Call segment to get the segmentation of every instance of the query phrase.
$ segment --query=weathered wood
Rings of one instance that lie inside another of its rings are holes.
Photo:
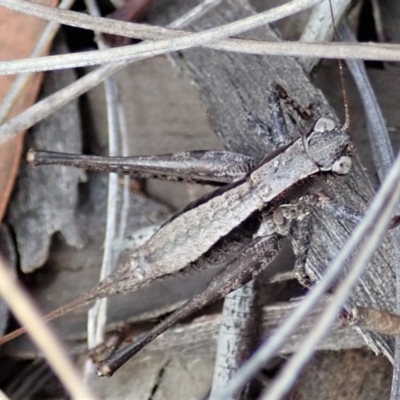
[[[261,141],[257,131],[261,124],[269,125],[265,88],[267,81],[279,81],[300,104],[313,104],[313,113],[317,116],[323,115],[336,118],[320,91],[313,86],[296,61],[291,58],[243,55],[225,53],[202,49],[184,51],[175,60],[182,69],[189,74],[199,89],[206,107],[210,122],[215,131],[228,149],[260,158],[270,149],[273,138],[268,136],[267,141]],[[393,311],[395,298],[394,275],[395,258],[392,240],[389,234],[377,252],[348,304],[373,305],[381,309]],[[316,211],[307,265],[308,273],[313,277],[319,277],[342,247],[353,227],[323,215],[320,211]],[[312,185],[314,190],[319,189],[337,201],[359,210],[364,210],[374,193],[366,175],[356,161],[354,167],[347,177],[323,176],[313,178]],[[194,29],[199,30],[219,25],[247,16],[252,12],[249,4],[245,1],[236,2],[229,0],[195,24]],[[176,2],[164,2],[155,7],[153,23],[165,24],[194,5],[195,1],[178,1]],[[392,341],[381,336],[365,334],[371,340],[369,344],[391,358],[392,354]],[[266,27],[242,36],[264,40],[278,40],[272,29]],[[292,123],[290,128],[293,136],[299,135]]]
[[[35,169],[30,168],[23,157],[17,182],[8,209],[8,220],[15,232],[21,270],[26,273],[32,272],[43,265],[47,258],[52,235],[56,232],[60,232],[70,246],[80,247],[84,244],[78,228],[74,212],[78,202],[78,184],[84,175],[79,171],[73,171],[62,167]],[[81,127],[78,108],[78,100],[73,100],[62,109],[35,126],[26,136],[24,154],[30,147],[54,149],[61,149],[68,152],[81,151]],[[61,72],[49,72],[44,80],[40,96],[45,97],[71,83],[77,78],[74,70],[65,70]],[[59,38],[54,54],[68,52],[65,42]]]
[[[190,358],[181,359],[158,355],[141,361],[140,363],[131,362],[119,372],[118,376],[111,379],[97,379],[91,384],[99,395],[99,399],[106,400],[111,399],[115,400],[136,399],[145,400],[149,399],[160,400],[171,400],[204,399],[209,391],[213,357],[203,358]]]
[[[342,399],[363,400],[388,399],[390,394],[391,372],[391,366],[387,359],[382,356],[376,356],[372,353],[364,350],[354,350],[343,352],[322,352],[318,353],[308,366],[299,383],[293,390],[288,399],[293,400],[319,399],[334,400]]]
[[[161,335],[147,346],[134,358],[138,361],[152,355],[163,353],[171,357],[209,357],[215,354],[217,340],[221,319],[221,314],[204,315],[188,323],[180,324]],[[318,348],[324,350],[339,350],[359,348],[365,347],[365,343],[354,328],[348,327],[344,328],[337,324],[329,335]],[[286,316],[295,309],[298,303],[294,301],[287,303],[281,303],[270,306],[263,307],[260,328],[260,337],[264,338],[280,325]],[[297,331],[285,345],[281,354],[289,354],[296,350],[301,340],[308,332],[320,314],[323,304],[322,302],[303,322]],[[27,341],[21,338],[11,342],[4,346],[4,353],[23,358],[31,358],[37,356],[37,350]],[[148,324],[142,325],[137,321],[145,321],[151,318],[161,317],[166,312],[170,312],[181,304],[178,303],[168,309],[162,308],[157,312],[139,314],[130,320],[138,322],[132,325],[132,335],[140,334],[143,329],[148,329]],[[85,337],[86,333],[82,332],[78,342],[75,331],[69,337],[63,332],[59,332],[71,353],[81,353],[86,351]],[[109,324],[109,330],[115,329],[116,325]]]
[[[153,353],[161,351],[173,356],[188,357],[214,354],[220,325],[221,314],[199,317],[189,324],[185,325],[179,325],[166,332],[138,354],[138,358],[144,357]],[[318,348],[326,350],[336,350],[357,348],[364,347],[364,343],[353,328],[348,328],[340,329],[338,324],[336,327]],[[280,325],[284,318],[297,306],[297,301],[284,304],[278,304],[271,306],[264,307],[262,313],[262,320],[260,328],[260,337],[264,338]],[[303,321],[302,325],[286,344],[282,350],[281,354],[290,354],[296,350],[301,340],[308,332],[315,322],[315,320],[321,312],[321,307],[317,307],[308,318]]]
[[[261,290],[259,277],[251,281],[227,295],[224,300],[217,345],[212,387],[210,393],[210,399],[217,397],[219,392],[223,390],[236,373],[243,361],[248,359],[254,351],[259,341],[259,323],[261,316],[260,294]],[[246,389],[242,392],[235,395],[239,399],[244,398],[243,393]],[[269,264],[267,271],[271,266]]]

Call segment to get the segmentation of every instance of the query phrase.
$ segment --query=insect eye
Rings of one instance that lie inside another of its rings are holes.
[[[350,170],[352,165],[352,161],[350,157],[346,156],[342,156],[339,160],[336,161],[332,167],[332,172],[334,172],[338,174],[347,174]]]
[[[316,132],[323,132],[332,131],[335,129],[336,125],[334,121],[328,118],[322,117],[315,122],[315,124],[313,130]]]

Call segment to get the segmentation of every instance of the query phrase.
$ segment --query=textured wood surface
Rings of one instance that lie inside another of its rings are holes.
[[[390,364],[383,356],[373,357],[369,351],[361,350],[343,352],[321,352],[316,355],[309,365],[298,384],[294,389],[289,397],[290,400],[304,400],[312,398],[316,399],[335,400],[366,400],[389,399],[391,381]]]
[[[25,138],[24,150],[18,177],[8,210],[7,222],[11,224],[15,233],[21,269],[24,273],[29,273],[42,266],[47,259],[52,235],[56,232],[60,232],[70,246],[82,247],[83,243],[76,219],[75,211],[78,201],[78,192],[77,188],[79,181],[84,176],[82,172],[69,170],[61,167],[34,169],[28,166],[25,157],[26,151],[30,148],[62,149],[67,152],[80,152],[82,148],[81,144],[82,136],[77,100],[66,105],[61,111],[57,112],[34,127]],[[76,78],[74,71],[68,70],[63,73],[51,72],[47,75],[39,96],[45,97],[73,82]],[[60,36],[53,53],[65,53],[69,50]]]
[[[196,318],[190,322],[182,324],[170,329],[160,336],[139,353],[133,360],[142,360],[149,356],[164,353],[171,357],[213,357],[215,353],[216,342],[220,325],[221,315],[217,313]],[[337,325],[319,347],[323,350],[338,350],[362,348],[366,345],[363,340],[353,328],[343,328]],[[260,330],[260,337],[265,338],[282,323],[283,319],[297,306],[297,301],[288,303],[282,303],[264,307],[262,312]],[[323,302],[319,307],[315,308],[310,316],[305,319],[300,327],[283,348],[281,354],[289,354],[296,350],[301,340],[313,325],[320,314]],[[15,354],[23,358],[31,358],[37,355],[37,351],[26,341],[18,343],[19,338],[3,348],[6,354]],[[149,324],[145,325],[139,323],[162,315],[173,310],[175,306],[160,308],[159,312],[145,313],[126,320],[126,322],[137,322],[132,332],[133,336],[139,334],[143,328],[148,330]],[[66,342],[71,353],[85,352],[86,344],[80,340],[85,337],[77,337],[76,333],[68,335],[60,331],[60,334]]]

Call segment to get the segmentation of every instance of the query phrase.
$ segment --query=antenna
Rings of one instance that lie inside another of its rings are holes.
[[[344,131],[349,129],[350,122],[350,118],[348,102],[347,93],[345,83],[344,75],[343,62],[339,57],[338,61],[340,77],[342,89],[342,95],[344,104],[345,120],[343,127]],[[334,42],[338,42],[338,36],[332,3],[332,0],[327,0],[329,1],[330,11],[332,19],[333,27],[333,38]]]

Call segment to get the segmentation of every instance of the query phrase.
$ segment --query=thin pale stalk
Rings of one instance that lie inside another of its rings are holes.
[[[152,27],[142,24],[112,20],[105,18],[91,16],[76,12],[56,9],[33,3],[23,0],[16,2],[13,0],[0,0],[0,5],[16,11],[41,18],[59,22],[59,23],[109,34],[124,36],[145,40],[146,39],[154,40],[158,39],[175,38],[182,36],[190,35],[190,32],[171,31],[170,29],[181,28],[185,26],[193,18],[198,19],[208,11],[210,7],[215,7],[219,2],[207,0],[194,8],[189,14],[185,14],[185,21],[180,18],[168,28]],[[255,16],[231,23],[217,29],[228,27],[228,29],[237,29],[239,30],[223,36],[225,37],[237,34],[245,30],[252,29],[264,25],[269,22],[262,22],[266,13],[272,13],[271,17],[279,19],[296,13],[319,3],[324,0],[300,0],[287,3],[284,8],[279,7],[259,14]]]
[[[130,179],[129,175],[124,175],[122,179],[122,203],[121,207],[120,216],[119,229],[117,242],[119,251],[121,251],[125,236],[128,218],[130,203]],[[129,154],[128,131],[124,108],[121,101],[118,101],[117,105],[118,123],[120,132],[121,142],[121,152],[122,156],[127,157]],[[117,97],[119,98],[119,93],[117,93]]]
[[[77,97],[78,97],[127,65],[127,63],[121,62],[122,63],[108,64],[86,75],[67,87],[33,105],[18,116],[0,126],[0,144],[16,136],[18,133],[27,129],[48,116],[53,112],[60,108],[67,103]],[[182,23],[186,24],[192,20],[181,17]],[[175,21],[169,25],[179,29],[179,27]],[[204,8],[200,8],[202,15],[204,14]],[[213,5],[207,4],[209,10]],[[32,3],[26,3],[32,6]],[[1,5],[3,0],[0,0]]]
[[[118,174],[109,174],[107,205],[107,215],[105,233],[103,257],[100,274],[100,281],[110,274],[116,262],[117,256],[116,240],[119,229],[118,216],[118,209],[120,193],[119,180]],[[107,298],[97,300],[88,313],[88,348],[93,348],[104,341],[104,331],[107,321]],[[119,152],[118,128],[116,116],[114,89],[113,90],[114,83],[109,79],[105,81],[108,124],[109,150],[109,155],[117,155]]]
[[[0,145],[16,136],[22,131],[24,131],[38,122],[44,119],[63,106],[74,99],[85,93],[125,66],[127,64],[121,63],[116,64],[108,64],[92,72],[77,80],[71,84],[55,93],[36,103],[20,114],[0,126]]]
[[[165,54],[172,52],[185,50],[195,47],[207,47],[201,44],[216,40],[212,37],[203,37],[202,35],[209,32],[208,30],[200,33],[195,33],[178,38],[148,43],[141,43],[134,45],[120,47],[107,50],[102,50],[44,57],[0,62],[0,75],[45,71],[90,66],[108,63],[111,59],[115,62],[132,62]],[[263,55],[297,56],[332,59],[359,59],[375,61],[400,61],[400,44],[388,44],[366,43],[359,44],[343,43],[311,43],[289,42],[262,42],[238,39],[230,39],[229,45],[224,45],[223,50],[242,54]],[[273,22],[287,15],[280,15],[269,18],[264,24]],[[208,48],[219,49],[214,45],[209,45]],[[224,36],[222,32],[214,37]],[[249,30],[254,28],[250,26]]]
[[[115,264],[118,254],[116,243],[119,227],[121,221],[118,221],[118,211],[119,199],[121,194],[118,179],[118,174],[109,174],[106,224],[103,256],[100,274],[100,281],[110,274]],[[119,103],[117,92],[116,83],[112,77],[104,81],[108,127],[108,136],[109,156],[115,156],[121,154],[121,142],[119,125],[118,110],[117,104]],[[94,348],[104,341],[104,332],[107,321],[107,306],[108,302],[107,298],[97,300],[88,313],[88,349]],[[85,0],[86,5],[89,13],[96,16],[100,15],[96,2],[93,0]],[[107,47],[101,33],[95,32],[96,41],[100,49],[106,49]],[[86,370],[89,373],[92,369],[88,364]]]
[[[355,58],[375,60],[392,60],[396,61],[400,58],[398,45],[356,44],[358,45],[330,43],[321,44],[292,42],[286,42],[270,43],[239,39],[223,39],[208,43],[203,43],[198,45],[213,49],[252,54],[267,55],[299,56],[323,58]],[[146,40],[153,40],[182,37],[191,33],[164,28],[118,21],[111,21],[105,18],[96,18],[70,11],[55,11],[47,7],[23,1],[15,2],[11,0],[0,0],[0,4],[12,9],[47,19],[54,19],[61,23],[69,25],[111,34]],[[303,7],[302,1],[285,4],[289,6]],[[292,10],[292,14],[301,10],[296,8]],[[309,4],[309,7],[320,2],[317,1]],[[283,14],[275,18],[283,18]],[[109,61],[109,55],[104,60]],[[274,22],[272,16],[270,22]],[[308,5],[304,4],[304,9]]]
[[[295,11],[317,4],[321,0],[303,0],[292,2],[265,12],[245,18],[241,20],[201,32],[189,34],[183,36],[135,45],[101,51],[40,58],[36,60],[16,60],[0,64],[0,72],[5,74],[81,66],[105,63],[112,59],[116,61],[134,60],[139,58],[150,57],[174,51],[186,49],[197,46],[256,28],[283,17],[291,15]],[[327,46],[334,48],[340,52],[331,51],[324,55],[329,58],[338,56],[342,58],[351,57],[365,57],[372,60],[377,56],[373,49],[378,50],[379,58],[384,59],[389,56],[391,58],[390,49],[395,48],[388,45],[350,45],[336,44]],[[313,56],[320,56],[317,52],[327,45],[316,44]],[[249,52],[247,46],[240,49],[241,52]],[[279,43],[278,47],[282,47],[283,43]],[[398,53],[392,57],[400,57]]]
[[[96,396],[82,382],[79,374],[68,356],[66,351],[55,335],[43,321],[37,308],[33,305],[34,301],[27,295],[21,286],[14,278],[8,269],[6,264],[0,256],[0,291],[1,295],[7,302],[13,313],[23,326],[27,328],[33,341],[39,348],[66,389],[74,399],[82,399],[95,400]]]

